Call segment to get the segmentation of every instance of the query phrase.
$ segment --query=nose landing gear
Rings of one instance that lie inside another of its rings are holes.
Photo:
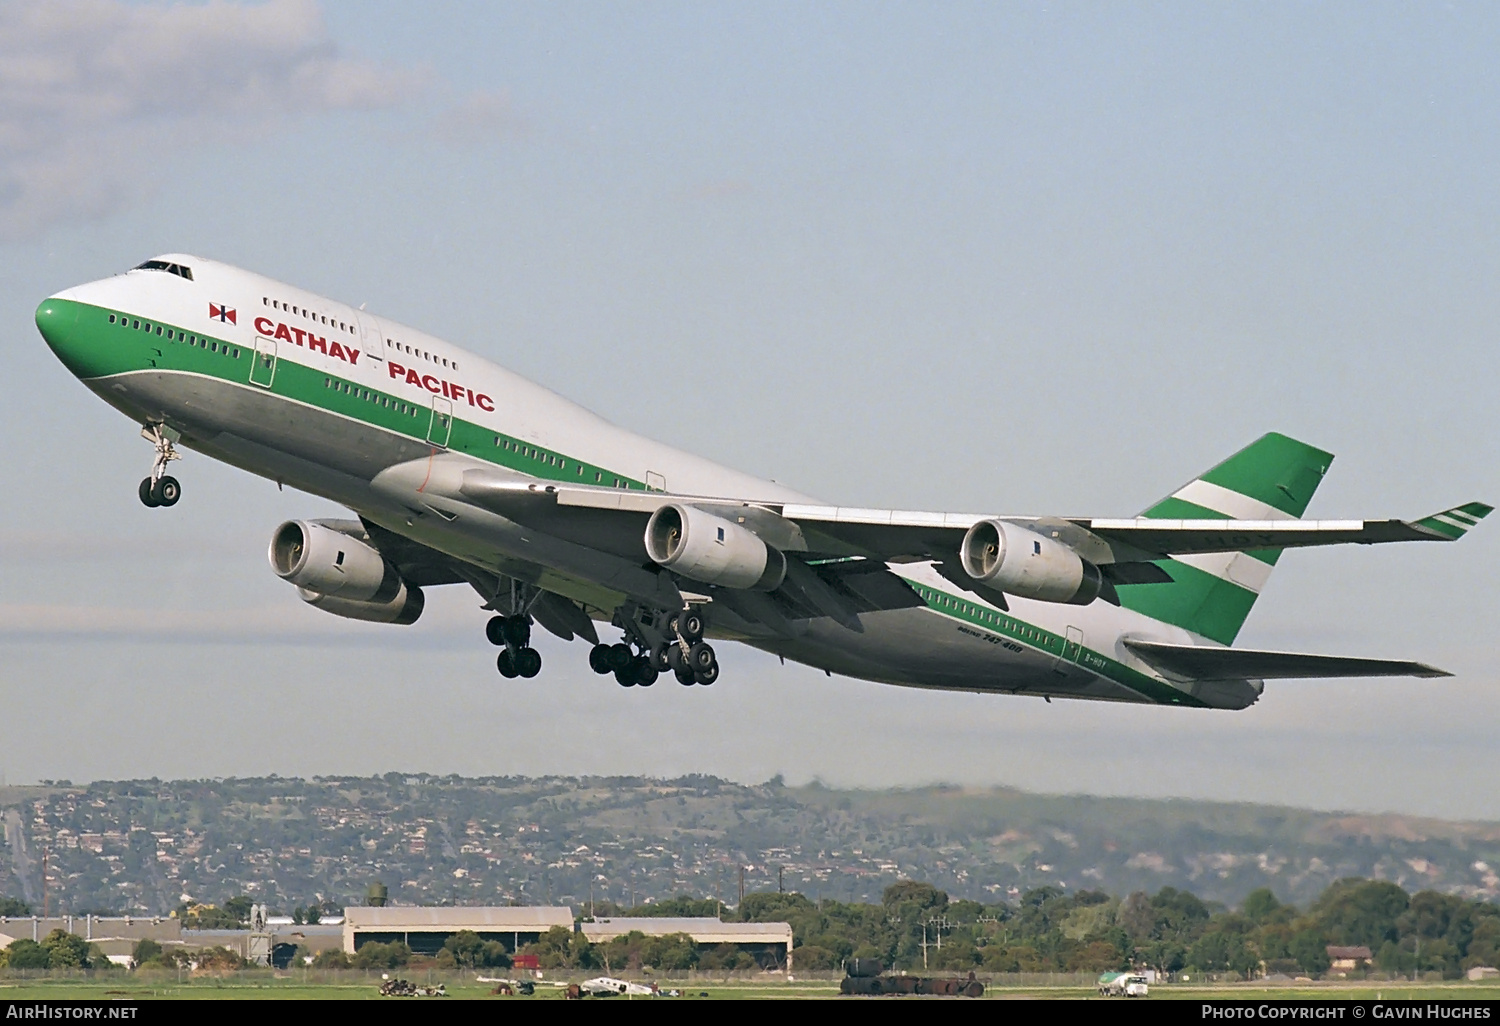
[[[148,507],[169,507],[176,504],[181,495],[181,485],[175,478],[164,474],[168,462],[181,458],[174,446],[174,432],[170,434],[163,424],[148,424],[143,427],[141,435],[155,445],[156,455],[150,475],[141,481],[138,490],[139,499]]]

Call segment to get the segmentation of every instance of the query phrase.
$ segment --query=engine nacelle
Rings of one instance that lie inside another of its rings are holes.
[[[395,596],[387,601],[364,601],[326,595],[306,588],[298,588],[299,596],[310,605],[342,617],[365,621],[401,625],[408,625],[416,621],[422,613],[425,602],[423,593],[419,587],[413,586],[408,587],[403,583]]]
[[[645,545],[650,558],[660,565],[693,580],[731,588],[770,591],[780,586],[786,571],[785,556],[742,525],[693,507],[673,504],[661,507],[649,519],[645,533]]]
[[[965,535],[960,550],[960,562],[967,574],[1004,592],[1021,597],[1057,603],[1087,605],[1097,598],[1103,586],[1103,579],[1099,569],[1068,546],[1031,530],[998,520],[985,520],[973,525]]]
[[[268,554],[273,571],[281,578],[298,587],[325,596],[353,602],[390,603],[405,588],[400,576],[378,551],[364,541],[327,524],[316,521],[288,521],[278,527],[271,541]]]

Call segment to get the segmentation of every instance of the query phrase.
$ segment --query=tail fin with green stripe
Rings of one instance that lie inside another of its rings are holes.
[[[1267,434],[1141,513],[1147,519],[1213,519],[1264,520],[1301,518],[1333,460],[1333,455],[1278,433]],[[1122,606],[1228,645],[1233,642],[1282,552],[1281,548],[1180,556],[1156,562],[1172,579],[1172,583],[1120,585],[1118,591]],[[1430,517],[1424,524],[1447,516],[1454,522],[1435,529],[1462,533],[1464,518],[1453,515],[1471,509],[1467,506]],[[1468,513],[1474,521],[1484,514]]]
[[[1435,532],[1452,540],[1459,539],[1493,510],[1492,506],[1479,502],[1472,502],[1450,509],[1416,521],[1416,525]]]

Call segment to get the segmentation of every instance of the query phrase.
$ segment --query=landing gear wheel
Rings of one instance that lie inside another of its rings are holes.
[[[635,657],[629,646],[624,643],[618,643],[609,647],[609,667],[617,672],[628,670],[633,664]]]
[[[503,618],[500,630],[503,641],[507,644],[519,648],[524,648],[528,645],[530,637],[530,624],[526,616],[513,616]]]
[[[513,679],[520,675],[509,650],[503,650],[498,654],[497,661],[497,668],[502,677],[509,679]]]
[[[626,688],[633,687],[638,683],[634,672],[635,668],[632,666],[627,668],[613,671],[616,680],[619,685]]]
[[[694,609],[687,609],[676,615],[676,631],[679,637],[691,646],[701,640],[706,628],[706,622],[702,613]]]
[[[671,668],[669,660],[670,652],[679,647],[666,643],[659,643],[651,648],[647,660],[652,669],[658,673],[666,672]]]
[[[603,644],[597,644],[591,648],[589,655],[589,666],[596,674],[605,675],[613,672],[610,650],[611,646]]]
[[[650,663],[649,658],[644,656],[637,659],[634,669],[635,676],[638,684],[643,687],[650,687],[655,683],[659,675],[658,670]]]
[[[696,673],[703,672],[717,665],[714,650],[706,643],[700,642],[690,647],[687,658],[687,665]]]
[[[708,669],[704,670],[696,671],[694,675],[695,682],[700,685],[707,686],[712,685],[718,678],[720,670],[716,661]]]
[[[178,481],[170,476],[164,476],[159,479],[152,488],[152,496],[155,500],[156,505],[163,507],[169,507],[175,505],[181,496],[181,487]]]
[[[668,669],[680,676],[684,672],[691,674],[691,670],[687,667],[686,657],[679,645],[674,644],[667,647],[665,657]]]
[[[498,615],[493,617],[487,622],[485,632],[487,640],[492,644],[498,646],[505,644],[503,629],[506,618]]]
[[[674,670],[674,674],[679,683],[685,686],[691,686],[697,683],[695,675],[685,667],[682,667]]]
[[[140,500],[145,506],[153,508],[157,507],[161,504],[154,496],[154,490],[152,480],[148,477],[141,481],[138,489],[138,493]]]
[[[520,648],[516,653],[513,660],[517,673],[523,678],[531,679],[537,676],[542,666],[542,660],[540,654],[533,648]]]

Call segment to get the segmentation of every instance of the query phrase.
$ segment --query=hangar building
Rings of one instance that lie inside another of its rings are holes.
[[[573,914],[570,907],[522,906],[472,907],[439,907],[383,906],[383,907],[346,907],[343,928],[343,950],[353,955],[363,944],[401,942],[417,953],[436,954],[448,938],[462,931],[472,931],[485,940],[499,941],[512,953],[555,926],[573,931]]]

